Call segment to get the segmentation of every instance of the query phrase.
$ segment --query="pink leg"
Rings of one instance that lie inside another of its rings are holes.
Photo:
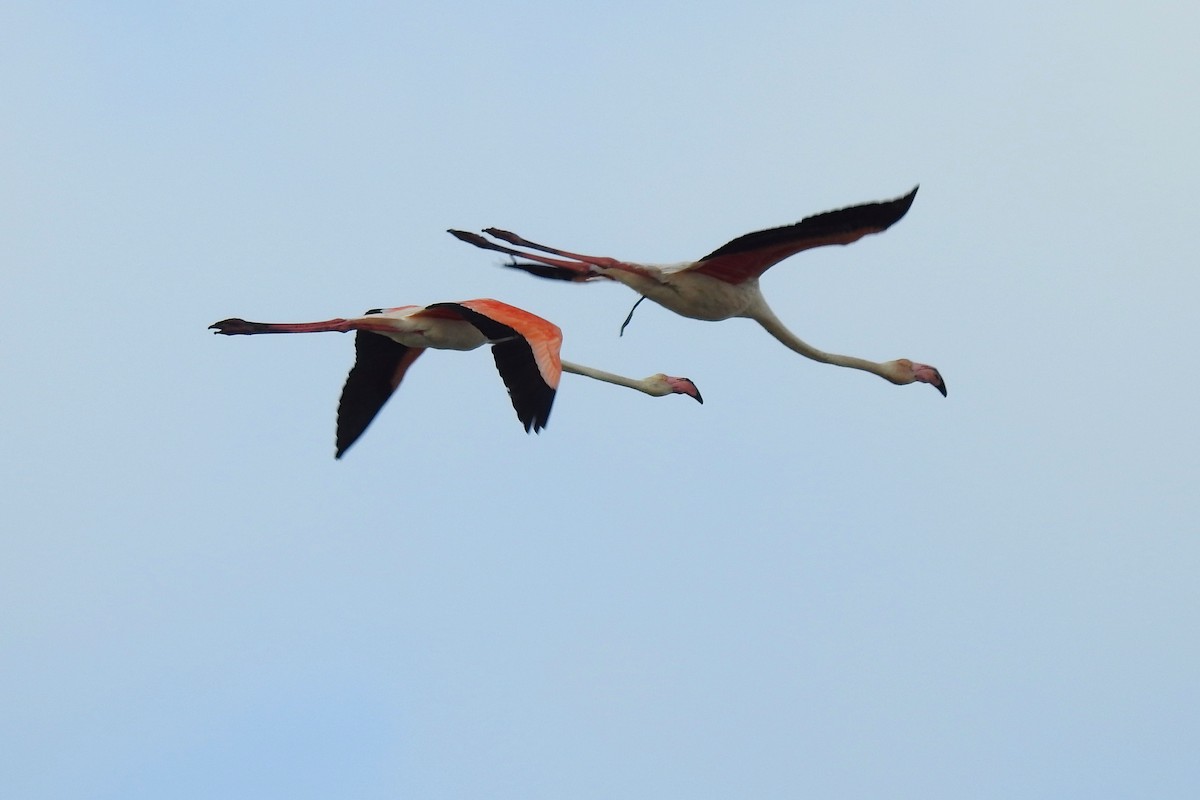
[[[456,238],[480,248],[500,252],[516,257],[526,258],[535,262],[585,275],[591,272],[586,261],[570,261],[550,258],[513,249],[492,242],[477,234],[456,230],[448,230]]]
[[[583,255],[553,248],[529,241],[513,233],[496,228],[488,228],[483,231],[496,238],[514,245],[541,251],[577,260],[584,263],[602,267],[615,267],[618,263],[616,259]]]
[[[322,332],[332,331],[341,332],[366,327],[348,320],[340,318],[320,322],[304,323],[266,323],[250,322],[235,317],[215,323],[209,327],[222,335],[247,335],[256,334]]]

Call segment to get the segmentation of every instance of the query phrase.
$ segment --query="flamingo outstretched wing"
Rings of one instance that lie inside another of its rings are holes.
[[[358,331],[355,338],[356,360],[348,376],[339,401],[336,434],[336,458],[340,459],[346,451],[363,433],[401,382],[407,370],[425,349],[405,346],[383,335],[368,331]]]
[[[540,431],[547,424],[561,373],[560,347],[561,333],[557,326],[537,316],[498,301],[485,299],[450,303],[437,303],[426,307],[433,311],[453,311],[491,340],[494,360],[507,389],[515,411],[526,430]]]
[[[810,216],[794,224],[750,233],[736,238],[699,260],[689,271],[707,275],[732,284],[737,284],[762,275],[767,269],[790,256],[811,248],[836,244],[849,244],[867,235],[884,231],[904,216],[912,205],[919,187],[915,187],[909,194],[893,200],[859,205]]]

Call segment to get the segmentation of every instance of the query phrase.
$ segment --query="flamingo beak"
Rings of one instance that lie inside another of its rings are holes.
[[[948,396],[946,386],[944,380],[937,369],[931,366],[922,364],[913,363],[913,372],[915,380],[933,385],[944,397]]]
[[[701,394],[696,386],[690,379],[684,378],[680,378],[668,377],[667,380],[676,393],[685,394],[693,398],[703,405],[703,400]]]

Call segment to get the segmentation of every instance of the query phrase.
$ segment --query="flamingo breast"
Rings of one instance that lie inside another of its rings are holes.
[[[487,343],[487,338],[474,326],[460,318],[434,313],[420,307],[407,307],[391,310],[365,318],[373,322],[378,320],[378,327],[373,325],[371,329],[403,345],[413,347],[465,351],[473,350]]]
[[[733,284],[699,273],[683,271],[661,274],[661,281],[651,281],[636,275],[610,273],[612,277],[638,291],[656,303],[685,317],[708,321],[718,321],[740,316],[761,297],[756,278],[737,284]]]

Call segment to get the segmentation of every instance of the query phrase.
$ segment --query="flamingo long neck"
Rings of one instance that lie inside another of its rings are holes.
[[[561,363],[563,371],[584,376],[605,382],[638,390],[649,394],[644,380],[631,379],[623,376],[597,369],[577,364],[563,360]]]
[[[788,329],[764,301],[760,301],[747,311],[745,315],[758,322],[772,335],[790,349],[808,358],[823,363],[866,371],[886,379],[891,380],[882,364],[865,359],[822,351],[802,340]]]

